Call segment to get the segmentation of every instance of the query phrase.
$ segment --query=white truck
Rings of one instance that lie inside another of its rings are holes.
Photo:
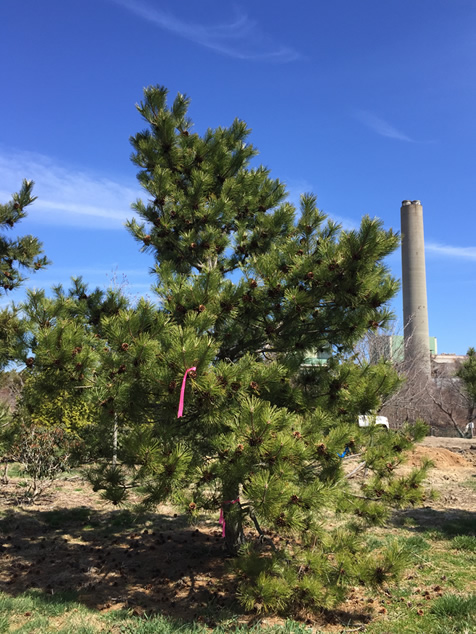
[[[387,430],[389,430],[389,425],[388,418],[384,416],[366,415],[358,415],[358,423],[359,427],[368,427],[374,424],[378,426],[382,426]]]

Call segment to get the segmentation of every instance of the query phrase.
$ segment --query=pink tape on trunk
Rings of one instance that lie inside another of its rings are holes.
[[[222,527],[222,537],[224,538],[226,534],[225,528],[226,524],[223,511],[223,505],[220,510],[220,517],[219,522]],[[239,498],[238,496],[235,500],[225,501],[224,500],[223,504],[232,504],[239,503]]]
[[[192,367],[187,369],[184,375],[181,388],[179,404],[177,419],[183,416],[185,390],[187,377],[189,372],[194,371],[196,371],[196,367]]]

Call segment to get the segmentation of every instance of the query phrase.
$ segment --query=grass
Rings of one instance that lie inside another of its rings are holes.
[[[134,617],[127,609],[105,614],[90,610],[77,601],[74,596],[66,594],[51,596],[35,591],[30,591],[16,597],[10,597],[0,592],[0,634],[11,632],[18,634],[34,633],[39,634],[47,634],[53,632],[60,634],[98,634],[103,631],[112,634],[206,634],[211,628],[199,623],[193,624],[181,623],[161,616],[147,617]],[[230,622],[212,629],[217,634],[225,634],[232,632],[239,634],[265,632],[269,634],[309,634],[309,627],[289,620],[284,625],[267,627],[260,624],[250,627]]]
[[[395,588],[389,588],[389,593],[380,593],[378,604],[383,606],[377,610],[377,619],[371,622],[365,631],[369,634],[470,634],[476,633],[476,538],[473,534],[475,529],[474,522],[470,525],[468,517],[464,516],[443,522],[432,530],[417,534],[418,525],[399,527],[396,531],[397,539],[406,540],[406,547],[414,564]],[[372,538],[376,539],[385,534],[385,530],[380,530]],[[386,612],[380,617],[378,616],[382,607]]]
[[[205,634],[212,631],[216,634],[227,634],[231,632],[238,634],[257,634],[261,632],[268,634],[309,634],[311,630],[309,626],[289,620],[282,625],[268,626],[261,623],[251,626],[244,625],[231,620],[212,629],[205,624],[196,623],[192,624],[181,623],[161,616],[147,617],[135,617],[127,609],[105,614],[87,609],[71,595],[48,596],[36,591],[30,591],[16,597],[0,594],[0,634],[14,632],[18,634],[46,634],[53,632],[60,634],[98,634],[103,631],[112,634]],[[405,603],[397,602],[397,608],[389,606],[387,618],[370,623],[365,630],[369,634],[420,634],[470,634],[476,631],[476,594],[465,595],[446,594],[433,601],[429,608],[408,607]]]
[[[18,478],[23,476],[23,470],[20,464],[18,463],[12,463],[8,465],[8,477],[11,478]]]
[[[476,595],[461,597],[457,595],[445,595],[435,601],[430,610],[426,611],[421,609],[413,614],[403,612],[392,615],[391,619],[370,626],[366,631],[370,634],[419,634],[474,634],[476,626]]]
[[[470,489],[474,491],[476,491],[476,476],[473,476],[473,477],[463,482],[462,485],[463,486]]]
[[[404,543],[412,564],[401,582],[394,587],[383,588],[373,594],[373,619],[364,629],[369,634],[470,634],[476,631],[476,538],[470,535],[445,536],[448,532],[444,525],[436,536],[415,534],[413,528],[400,528],[393,531],[392,537]],[[130,610],[123,609],[106,613],[85,607],[74,593],[60,593],[53,595],[31,590],[14,597],[0,593],[0,634],[14,632],[18,634],[56,632],[60,634],[98,634],[103,631],[112,634],[205,634],[212,631],[216,634],[232,632],[236,634],[303,634],[311,632],[310,626],[290,620],[279,626],[267,626],[261,623],[252,626],[242,625],[234,616],[220,623],[219,615],[213,613],[212,606],[207,612],[210,618],[204,622],[184,623],[161,616],[134,616]],[[367,540],[371,547],[378,548],[390,538],[386,529],[377,529]],[[88,520],[87,509],[71,509],[63,519],[69,523],[74,521],[82,523]],[[118,512],[117,523],[129,525],[131,519],[126,512]],[[48,521],[56,525],[58,512],[50,512]],[[356,626],[347,624],[342,620],[342,631]]]
[[[451,547],[460,550],[476,553],[476,537],[468,535],[460,535],[455,537],[451,541]]]
[[[464,511],[449,513],[426,509],[426,521],[416,511],[413,516],[402,514],[392,526],[373,530],[366,539],[370,549],[379,549],[392,538],[403,544],[411,565],[399,583],[373,591],[357,587],[355,593],[360,601],[358,612],[371,611],[372,621],[360,627],[368,634],[476,634],[476,538],[475,513]],[[50,594],[45,591],[29,590],[20,594],[0,593],[0,634],[47,634],[54,632],[61,634],[204,634],[212,632],[216,634],[259,634],[306,634],[327,631],[312,629],[307,625],[289,620],[280,626],[261,623],[246,626],[235,612],[220,613],[214,604],[208,605],[196,622],[186,623],[159,615],[136,615],[129,609],[106,610],[90,609],[81,601],[81,595],[75,592]],[[44,535],[49,531],[56,535],[70,531],[85,540],[94,533],[109,537],[123,535],[148,527],[149,517],[139,517],[126,508],[109,513],[106,524],[103,513],[85,506],[73,508],[29,513],[28,522],[40,524]],[[10,509],[0,512],[0,529],[7,535],[16,530],[18,520],[14,511]],[[336,613],[337,622],[332,631],[358,631],[359,622],[351,622],[350,613]],[[171,521],[161,517],[160,522],[165,525]],[[154,522],[158,526],[159,518],[156,514]],[[472,478],[469,486],[476,485]]]
[[[451,538],[457,536],[463,535],[476,536],[476,527],[474,515],[470,517],[464,516],[457,517],[451,520],[438,523],[438,526],[424,532],[425,537],[435,540]]]

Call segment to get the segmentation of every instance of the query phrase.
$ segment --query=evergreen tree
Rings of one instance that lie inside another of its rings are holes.
[[[474,411],[476,407],[476,348],[470,347],[467,352],[467,357],[455,375],[462,380],[468,400],[469,407],[468,408],[468,420],[472,421],[474,417]]]
[[[19,306],[28,330],[27,345],[21,360],[26,365],[25,380],[17,418],[33,424],[48,427],[57,427],[83,441],[86,456],[110,455],[111,449],[110,439],[99,426],[101,409],[98,405],[98,386],[104,378],[102,373],[107,372],[102,362],[107,344],[102,334],[102,319],[107,316],[115,315],[128,306],[128,300],[116,289],[109,289],[105,292],[98,288],[90,292],[86,283],[80,278],[73,278],[71,288],[66,291],[61,285],[53,288],[52,296],[47,297],[44,290],[27,291],[27,299]],[[106,373],[106,381],[111,380]]]
[[[136,307],[98,313],[96,325],[89,319],[44,319],[35,336],[31,366],[46,386],[72,390],[89,384],[106,429],[119,428],[118,464],[109,460],[89,475],[96,489],[115,504],[124,502],[131,488],[140,484],[145,508],[170,500],[182,505],[192,520],[207,510],[221,515],[226,550],[237,554],[236,569],[241,578],[240,597],[245,607],[272,611],[329,606],[343,598],[346,586],[359,581],[380,584],[402,569],[402,551],[397,545],[372,556],[364,550],[363,527],[384,521],[392,507],[418,503],[422,498],[421,484],[427,468],[413,470],[407,478],[395,474],[407,448],[425,432],[422,425],[386,434],[375,426],[359,430],[356,416],[377,410],[382,399],[394,390],[400,381],[389,364],[356,364],[352,357],[354,347],[366,332],[385,326],[393,316],[386,305],[399,288],[383,261],[398,245],[398,236],[375,219],[364,218],[358,231],[344,231],[317,208],[314,195],[302,195],[299,213],[286,198],[285,186],[261,166],[250,166],[257,152],[248,142],[249,130],[242,121],[197,135],[187,114],[189,100],[180,94],[168,108],[165,88],[150,87],[138,108],[148,127],[131,139],[140,182],[148,198],[133,205],[140,220],[130,220],[128,228],[143,250],[155,255],[157,305],[141,300]],[[310,349],[331,354],[325,365],[307,367],[305,360]],[[337,528],[325,528],[330,517]],[[178,408],[184,394],[183,416]]]
[[[27,214],[26,209],[36,198],[32,197],[33,181],[24,180],[20,191],[12,195],[12,200],[6,204],[0,204],[0,296],[18,287],[25,279],[22,274],[23,270],[37,271],[48,264],[46,257],[42,255],[42,245],[37,239],[30,235],[13,239],[7,237],[7,232],[15,227]],[[0,310],[0,369],[21,353],[25,331],[16,306]]]
[[[27,215],[26,207],[33,203],[36,197],[32,197],[33,181],[24,180],[20,191],[12,195],[12,200],[6,204],[0,204],[0,293],[11,291],[20,285],[25,279],[22,275],[22,269],[36,271],[48,265],[47,257],[42,256],[42,244],[34,237],[29,235],[13,239],[7,237],[6,232],[12,228]]]

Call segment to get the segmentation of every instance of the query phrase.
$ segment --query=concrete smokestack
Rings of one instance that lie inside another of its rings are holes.
[[[431,377],[431,364],[430,353],[425,263],[423,217],[423,209],[419,200],[412,201],[404,200],[401,207],[402,261],[402,281],[405,349],[405,360],[418,365],[418,370],[427,377]]]

